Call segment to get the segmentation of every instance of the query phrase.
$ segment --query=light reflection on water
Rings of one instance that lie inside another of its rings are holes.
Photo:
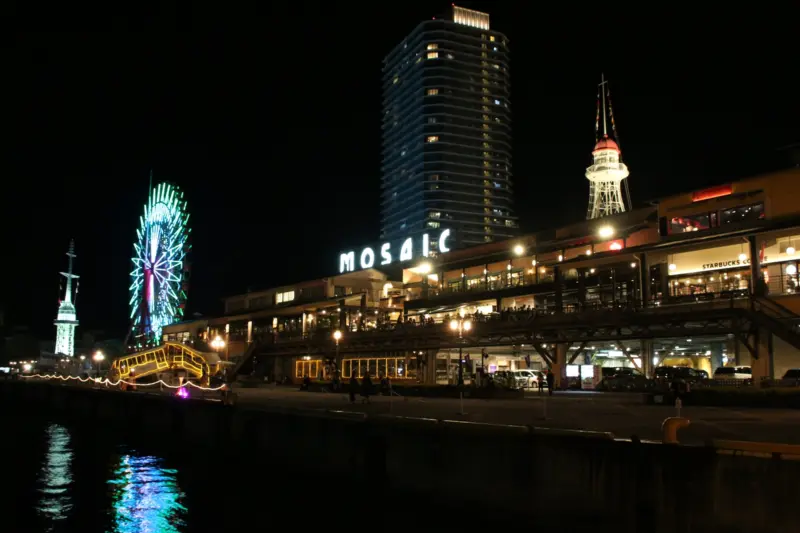
[[[66,519],[72,508],[71,486],[72,480],[71,466],[73,455],[70,445],[70,435],[66,428],[59,425],[50,425],[47,429],[48,448],[39,478],[39,484],[38,491],[40,495],[36,511],[48,522],[47,531],[53,531],[55,523]]]
[[[120,459],[120,466],[114,470],[112,478],[109,482],[113,487],[112,505],[114,512],[112,533],[166,533],[179,532],[184,531],[186,510],[182,503],[185,496],[178,486],[176,479],[176,470],[164,468],[160,459],[153,457],[140,457],[124,454]]]

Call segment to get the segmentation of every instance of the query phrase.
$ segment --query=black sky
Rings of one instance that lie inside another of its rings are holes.
[[[193,276],[189,310],[215,314],[225,294],[332,274],[340,248],[377,240],[379,229],[381,58],[419,22],[447,10],[449,2],[314,3],[272,1],[259,11],[233,10],[220,3],[189,11],[163,9],[144,14],[66,13],[57,33],[44,32],[32,14],[17,14],[17,33],[7,37],[2,52],[7,157],[2,162],[5,274],[0,296],[7,324],[28,326],[43,337],[53,337],[59,282],[69,238],[76,238],[78,272],[82,277],[78,305],[81,328],[123,335],[127,327],[128,277],[133,240],[152,167],[156,180],[173,180],[187,192],[193,231]],[[634,203],[752,174],[775,164],[775,148],[800,140],[800,87],[797,81],[796,7],[761,12],[753,4],[699,13],[691,3],[660,12],[653,3],[635,12],[600,5],[462,1],[461,5],[491,12],[492,26],[510,37],[516,209],[526,232],[577,220],[586,215],[587,183],[583,176],[594,140],[595,94],[601,71],[610,79],[614,108]],[[66,33],[62,27],[77,16],[82,20],[70,29],[92,29],[86,33]]]

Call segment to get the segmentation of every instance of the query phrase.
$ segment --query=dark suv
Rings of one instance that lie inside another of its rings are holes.
[[[663,366],[655,369],[655,378],[658,383],[668,385],[677,379],[686,383],[691,384],[701,383],[708,380],[709,376],[707,372],[703,370],[698,370],[687,367],[681,367]]]

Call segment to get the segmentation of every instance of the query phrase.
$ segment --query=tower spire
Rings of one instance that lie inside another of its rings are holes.
[[[593,164],[587,168],[585,176],[590,182],[589,203],[587,211],[587,219],[594,219],[623,212],[627,209],[623,200],[621,183],[630,175],[627,166],[621,161],[621,155],[607,81],[603,72],[598,87],[598,114],[602,113],[603,135],[599,137],[599,117],[596,117],[596,144],[593,150]],[[613,139],[608,136],[608,121],[610,117]],[[630,196],[628,192],[628,204],[630,204]],[[627,181],[625,183],[627,193]]]
[[[601,73],[601,82],[599,86],[599,92],[601,93],[602,103],[602,111],[603,129],[603,133],[604,137],[607,136],[607,128],[606,105],[606,81],[604,77],[604,73]]]
[[[56,321],[57,331],[55,347],[55,353],[70,356],[74,355],[74,331],[78,324],[75,306],[73,302],[72,287],[72,280],[80,277],[73,273],[73,261],[76,256],[74,245],[74,240],[71,240],[67,255],[69,258],[67,272],[60,272],[60,274],[66,278],[66,288],[64,298],[60,303]]]

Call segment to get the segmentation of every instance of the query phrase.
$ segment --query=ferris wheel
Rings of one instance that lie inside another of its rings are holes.
[[[188,289],[189,267],[187,255],[190,249],[187,204],[183,197],[183,193],[177,186],[163,182],[150,188],[148,201],[145,205],[134,245],[133,268],[131,273],[130,298],[130,316],[134,347],[138,348],[161,343],[161,333],[164,326],[183,318]]]

